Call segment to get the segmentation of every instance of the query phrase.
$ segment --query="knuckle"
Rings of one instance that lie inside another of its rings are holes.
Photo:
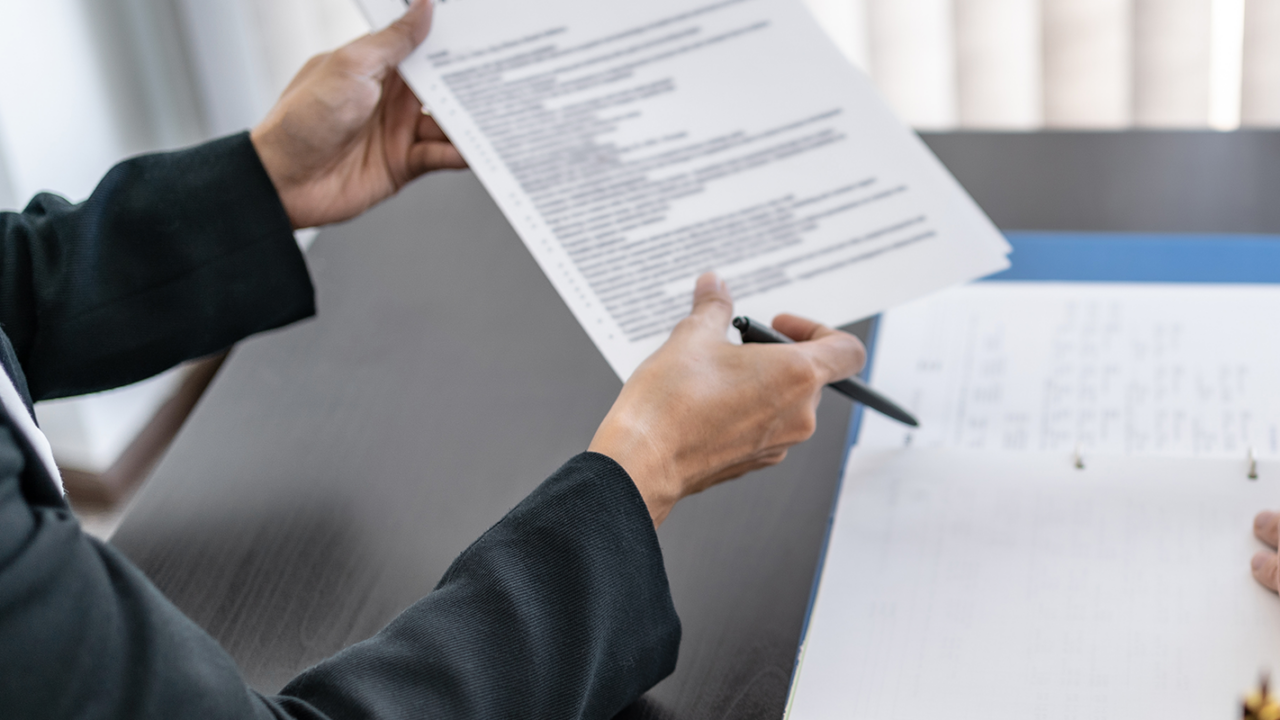
[[[337,49],[328,55],[328,59],[336,71],[343,72],[350,72],[355,70],[363,64],[364,54],[359,48],[352,44]]]
[[[834,347],[837,354],[831,361],[831,365],[838,366],[831,369],[842,375],[847,374],[852,375],[859,371],[865,366],[866,358],[866,348],[859,339],[846,333],[841,332],[834,336],[840,340]]]
[[[388,31],[399,39],[407,41],[412,41],[415,31],[415,22],[407,15],[403,15],[388,27]]]
[[[856,338],[853,338],[853,357],[856,371],[860,371],[865,367],[867,359],[867,351],[865,345]]]
[[[724,309],[732,310],[734,304],[725,294],[717,292],[709,295],[705,297],[704,302],[711,305],[720,307]]]
[[[789,352],[782,370],[784,382],[789,386],[800,390],[803,395],[812,387],[819,384],[819,371],[814,362],[806,356],[798,352]]]
[[[701,327],[701,320],[695,315],[689,315],[679,321],[673,329],[668,342],[674,341],[678,342],[690,334],[695,332]]]
[[[310,57],[299,71],[297,77],[309,75],[322,65],[332,56],[333,52],[325,52]]]
[[[386,29],[386,35],[396,47],[395,51],[405,54],[411,51],[417,43],[415,37],[415,24],[407,17],[402,17]]]
[[[722,295],[718,294],[708,294],[697,299],[694,305],[693,316],[700,316],[712,311],[719,313],[732,313],[733,307],[733,303]]]
[[[813,436],[817,429],[817,418],[815,412],[810,411],[803,413],[799,422],[797,429],[803,440],[807,440]]]
[[[826,383],[826,374],[817,362],[810,360],[804,364],[802,378],[803,382],[802,387],[807,391],[805,395],[811,395],[817,389],[821,387]]]

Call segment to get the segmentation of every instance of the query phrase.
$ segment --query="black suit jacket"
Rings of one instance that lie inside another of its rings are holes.
[[[232,660],[210,637],[181,614],[120,553],[84,534],[15,424],[0,410],[0,718],[397,718],[609,718],[674,669],[680,634],[657,540],[642,499],[624,470],[606,457],[585,453],[571,460],[457,558],[435,590],[371,638],[309,669],[271,698],[247,688]],[[37,197],[23,213],[0,213],[0,362],[28,401],[86,393],[137,381],[182,361],[224,349],[243,337],[309,316],[314,310],[311,283],[280,202],[245,133],[182,152],[138,158],[116,166],[86,202],[76,206],[50,194]]]

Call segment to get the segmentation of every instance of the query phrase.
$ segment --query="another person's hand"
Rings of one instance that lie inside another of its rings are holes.
[[[465,162],[431,117],[422,113],[422,106],[396,70],[398,64],[426,38],[432,22],[431,0],[416,0],[401,19],[384,30],[361,38],[335,51],[312,58],[296,76],[266,118],[251,132],[251,138],[295,228],[310,227],[350,219],[390,196],[414,178],[432,170],[464,168]]]
[[[1273,549],[1269,551],[1261,551],[1255,554],[1252,560],[1252,569],[1254,577],[1262,584],[1274,592],[1280,590],[1280,564],[1275,550],[1280,542],[1280,514],[1267,511],[1258,514],[1254,521],[1254,532],[1257,537]]]
[[[865,363],[865,350],[858,338],[797,317],[783,314],[774,320],[774,328],[797,341],[794,345],[734,345],[726,338],[734,310],[729,292],[714,274],[705,274],[697,281],[692,314],[678,325],[667,342],[635,371],[597,432],[588,450],[613,458],[632,476],[657,526],[679,500],[727,480],[783,461],[789,447],[807,440],[815,431],[817,406],[825,384],[855,375]]]

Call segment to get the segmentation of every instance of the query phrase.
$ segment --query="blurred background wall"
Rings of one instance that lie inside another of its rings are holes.
[[[918,128],[995,130],[1172,128],[1232,130],[1242,126],[1280,126],[1280,0],[803,0],[849,59],[870,75],[905,121]],[[0,0],[0,208],[18,208],[37,192],[50,189],[76,200],[86,197],[104,172],[118,160],[136,153],[178,147],[253,126],[307,58],[368,31],[352,0]],[[37,410],[62,464],[95,473],[107,469],[179,381],[181,370],[133,387],[89,397],[41,404]]]
[[[308,57],[365,33],[368,26],[351,0],[0,0],[0,203],[0,209],[20,209],[35,193],[52,190],[76,201],[87,197],[103,174],[117,161],[136,153],[176,148],[254,125]],[[79,399],[41,403],[36,411],[62,465],[91,472],[105,472],[180,381],[180,370],[128,388]]]

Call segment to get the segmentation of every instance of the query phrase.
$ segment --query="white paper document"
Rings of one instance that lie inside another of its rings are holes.
[[[789,720],[912,720],[931,717],[1052,720],[1160,718],[1166,720],[1239,717],[1239,701],[1265,667],[1280,671],[1280,600],[1252,580],[1248,561],[1262,546],[1251,534],[1253,514],[1278,503],[1280,465],[1265,463],[1260,481],[1246,480],[1245,463],[1229,460],[1104,456],[1079,471],[1057,453],[1008,453],[944,449],[855,447],[850,457],[818,591],[793,684]]]
[[[851,322],[941,288],[1003,269],[1009,248],[994,227],[918,138],[893,116],[867,79],[846,61],[798,0],[652,0],[640,4],[591,0],[437,0],[434,25],[427,42],[401,66],[401,72],[469,162],[572,311],[618,374],[625,379],[687,313],[696,276],[713,269],[727,280],[742,313],[768,320],[779,311],[795,312],[835,326]],[[377,28],[403,13],[403,0],[359,0]]]
[[[1246,458],[1251,448],[1257,457],[1280,458],[1280,292],[1280,287],[1259,285],[1036,283],[977,283],[941,293],[886,312],[877,334],[872,384],[916,413],[922,425],[915,431],[871,413],[865,414],[858,444],[1073,453],[1078,446],[1085,455],[1110,454]]]

